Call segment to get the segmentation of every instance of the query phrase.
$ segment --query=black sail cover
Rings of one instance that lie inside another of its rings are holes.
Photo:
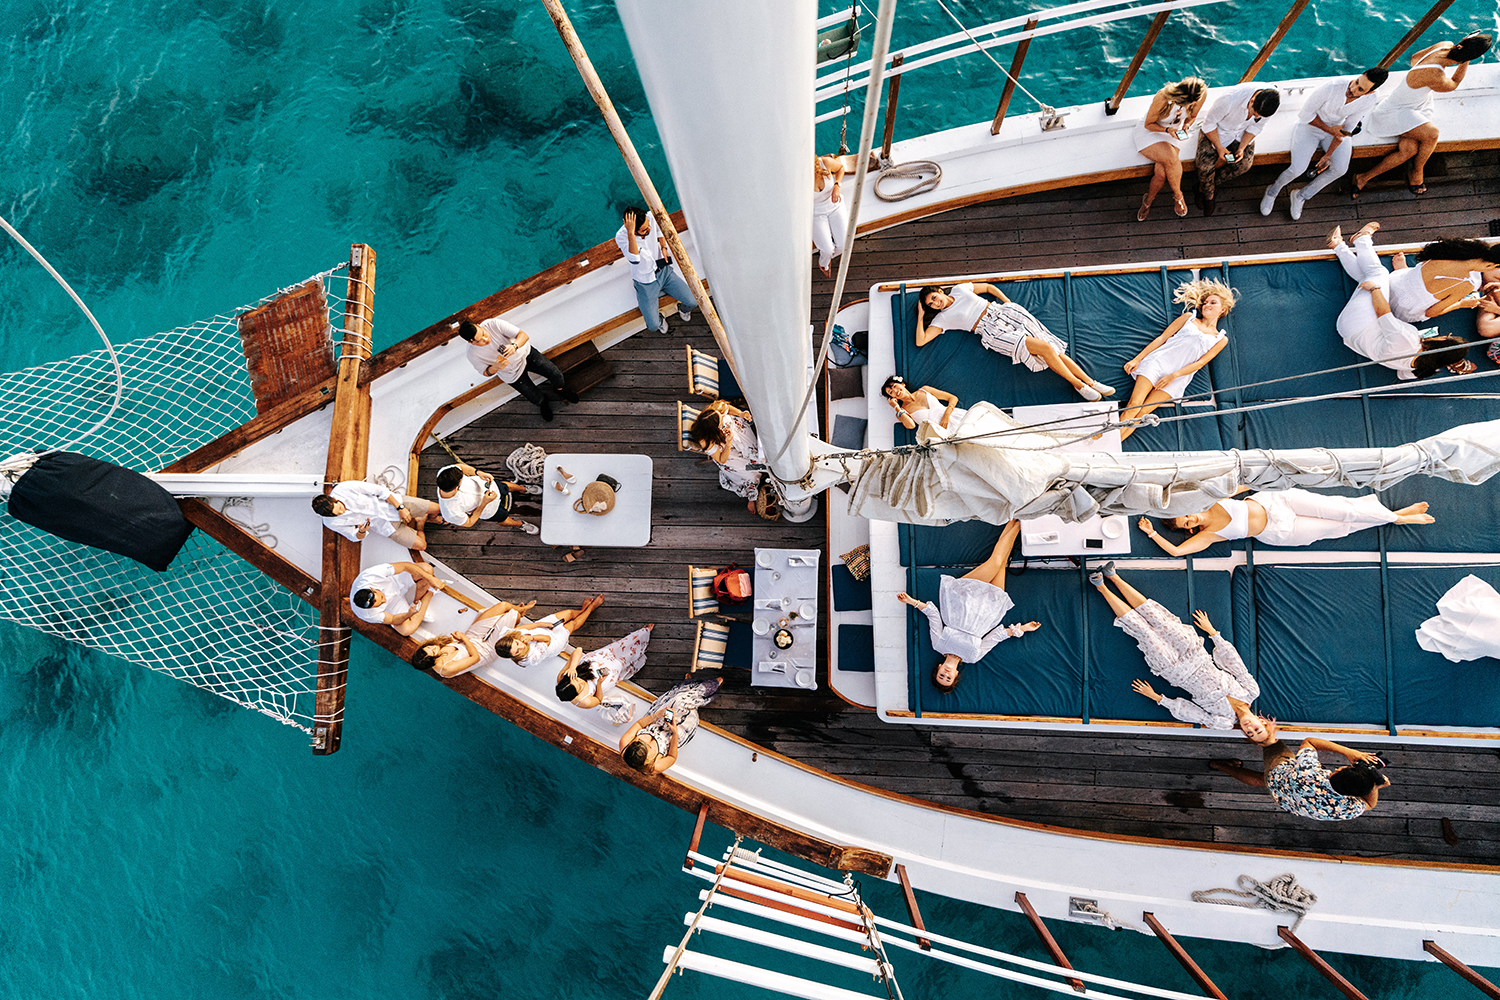
[[[54,452],[43,456],[15,482],[9,501],[9,512],[14,518],[60,538],[127,556],[161,573],[167,569],[194,529],[170,493],[140,473],[78,453]]]

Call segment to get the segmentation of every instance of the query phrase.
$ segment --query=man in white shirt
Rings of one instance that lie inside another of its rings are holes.
[[[425,565],[409,562],[399,562],[373,565],[365,569],[355,578],[350,591],[350,605],[355,616],[366,622],[389,625],[403,636],[411,636],[422,623],[432,599],[434,589],[445,590],[448,584],[438,579]]]
[[[402,497],[379,485],[362,481],[343,481],[335,484],[329,493],[313,497],[310,505],[323,520],[325,526],[353,541],[362,541],[372,529],[376,534],[389,537],[407,549],[420,552],[426,550],[425,523],[440,520],[430,501],[417,497]]]
[[[513,494],[540,494],[540,487],[527,487],[517,483],[496,480],[494,476],[464,463],[458,463],[441,468],[436,477],[440,510],[445,521],[459,527],[472,527],[484,521],[496,526],[518,527],[529,534],[539,534],[539,528],[534,524],[522,521],[514,515],[524,513],[540,517],[540,506],[516,501]]]
[[[1319,150],[1325,151],[1315,165],[1317,176],[1307,186],[1290,194],[1290,216],[1299,221],[1305,203],[1334,181],[1344,176],[1350,165],[1353,144],[1345,141],[1353,135],[1366,113],[1374,107],[1378,98],[1375,92],[1389,77],[1386,69],[1375,67],[1356,77],[1335,79],[1313,90],[1305,100],[1292,133],[1288,168],[1266,189],[1260,204],[1261,215],[1269,216],[1280,193],[1286,186],[1305,172]]]
[[[1261,88],[1254,84],[1247,84],[1233,89],[1215,99],[1202,121],[1196,155],[1197,184],[1195,201],[1207,217],[1214,213],[1218,186],[1250,170],[1254,159],[1254,140],[1264,126],[1264,119],[1270,117],[1279,107],[1281,94],[1273,88]]]
[[[679,317],[685,322],[690,322],[697,302],[676,263],[672,261],[665,241],[658,230],[654,217],[644,209],[632,206],[624,210],[624,222],[614,238],[629,265],[640,311],[648,329],[666,333],[669,326],[659,310],[659,300],[663,293],[679,302]]]
[[[508,321],[495,317],[476,324],[466,318],[458,324],[458,335],[467,342],[467,356],[474,368],[487,377],[497,376],[504,382],[513,386],[519,394],[538,406],[543,420],[553,420],[553,411],[549,397],[531,381],[530,373],[535,372],[548,380],[548,392],[555,392],[570,403],[578,403],[578,395],[567,387],[563,373],[545,354],[530,346],[528,334]]]

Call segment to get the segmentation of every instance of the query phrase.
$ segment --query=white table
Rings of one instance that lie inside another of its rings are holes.
[[[1055,515],[1045,515],[1022,521],[1022,554],[1031,557],[1078,555],[1125,555],[1131,552],[1129,518],[1123,515],[1095,516],[1080,522],[1067,522]],[[1051,424],[1046,430],[1081,436],[1106,425],[1115,418],[1118,405],[1113,399],[1093,402],[1016,406],[1011,412],[1015,420],[1027,424]],[[1088,438],[1060,447],[1058,451],[1120,453],[1122,449],[1118,428],[1113,428],[1096,441]],[[1106,530],[1119,532],[1113,537],[1106,535]]]
[[[751,683],[755,686],[772,686],[816,690],[816,682],[819,564],[821,553],[818,549],[786,549],[757,547],[753,603]],[[783,650],[775,646],[773,637],[785,617],[795,640],[790,648]]]
[[[545,544],[616,547],[642,547],[649,544],[651,536],[651,503],[653,463],[649,456],[628,454],[582,454],[549,454],[545,461],[543,478],[541,539]],[[620,482],[614,509],[601,516],[576,512],[572,506],[587,484],[595,480],[602,473]],[[563,495],[554,488],[554,483],[563,481],[557,471],[560,466],[575,477],[577,482],[565,483],[571,495]]]

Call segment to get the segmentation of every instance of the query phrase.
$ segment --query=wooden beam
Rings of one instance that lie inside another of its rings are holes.
[[[896,864],[896,870],[903,892],[912,926],[919,930],[926,930],[907,873],[903,864]],[[915,939],[919,947],[925,951],[931,951],[931,941],[920,936]]]
[[[867,929],[861,924],[836,918],[821,912],[799,907],[758,894],[748,892],[721,883],[717,892],[790,914],[831,925],[843,929],[859,932],[863,932]]]
[[[1377,65],[1381,68],[1389,69],[1394,63],[1452,4],[1455,0],[1437,0],[1428,11],[1385,56]]]
[[[685,867],[691,869],[694,865],[694,860],[691,855],[698,850],[702,834],[709,811],[709,803],[705,801],[699,809],[695,826],[688,850],[688,855],[685,861]]]
[[[1286,926],[1277,926],[1278,935],[1285,941],[1313,967],[1350,1000],[1369,1000],[1364,994],[1333,968],[1314,951],[1299,939]]]
[[[862,912],[859,906],[847,899],[834,897],[752,872],[736,868],[726,864],[720,864],[715,867],[715,874],[724,873],[725,880],[732,880],[777,892],[803,902],[813,903],[859,916]]]
[[[364,479],[366,470],[370,421],[370,389],[360,378],[364,363],[372,355],[373,323],[373,292],[377,255],[365,244],[352,245],[344,324],[344,340],[341,346],[324,480],[329,482]],[[325,527],[322,548],[319,660],[313,732],[314,753],[324,755],[338,751],[340,744],[351,637],[347,622],[352,616],[347,606],[346,588],[359,571],[360,545]]]
[[[1018,79],[1031,42],[1030,36],[1019,41],[991,129],[991,135],[997,135],[1002,127]],[[1029,18],[1022,30],[1031,31],[1038,26],[1037,18]]]
[[[897,74],[890,78],[887,100],[881,151],[879,155],[881,161],[889,161],[893,140],[894,125],[897,111],[899,92],[903,75]],[[896,53],[892,58],[891,69],[895,70],[903,64],[904,58],[903,53]]]
[[[1266,42],[1238,82],[1242,84],[1253,80],[1311,0],[1294,0],[1292,6],[1282,20],[1276,31]]]
[[[1108,117],[1116,114],[1124,97],[1172,11],[1166,10],[1156,14],[1141,44],[1138,48],[1121,81],[1111,98],[1105,102],[1105,112]]]
[[[1051,934],[1024,894],[1018,891],[1015,895],[1015,899],[1053,960],[1054,964],[1072,971],[1072,966]],[[1068,981],[1076,992],[1085,992],[1086,988],[1082,980],[1071,977]]]
[[[1481,992],[1494,1000],[1500,1000],[1500,988],[1456,958],[1431,940],[1424,940],[1423,949],[1473,985]]]
[[[1225,996],[1175,939],[1151,912],[1145,912],[1142,917],[1149,927],[1194,980],[1206,996],[1220,1000],[1228,1000]]]

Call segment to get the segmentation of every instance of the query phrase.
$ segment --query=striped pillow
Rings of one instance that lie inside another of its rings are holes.
[[[719,398],[719,362],[715,356],[696,350],[689,345],[686,349],[688,372],[689,393],[714,398]]]
[[[693,671],[703,669],[708,670],[721,669],[724,665],[730,631],[728,624],[700,621],[698,625],[693,654]]]
[[[690,429],[702,410],[694,409],[679,401],[677,405],[680,436],[678,444],[678,451],[699,452],[700,450],[690,437]]]
[[[718,570],[712,568],[701,568],[689,565],[690,596],[690,617],[694,618],[704,615],[719,613],[719,604],[713,593],[712,584]]]

